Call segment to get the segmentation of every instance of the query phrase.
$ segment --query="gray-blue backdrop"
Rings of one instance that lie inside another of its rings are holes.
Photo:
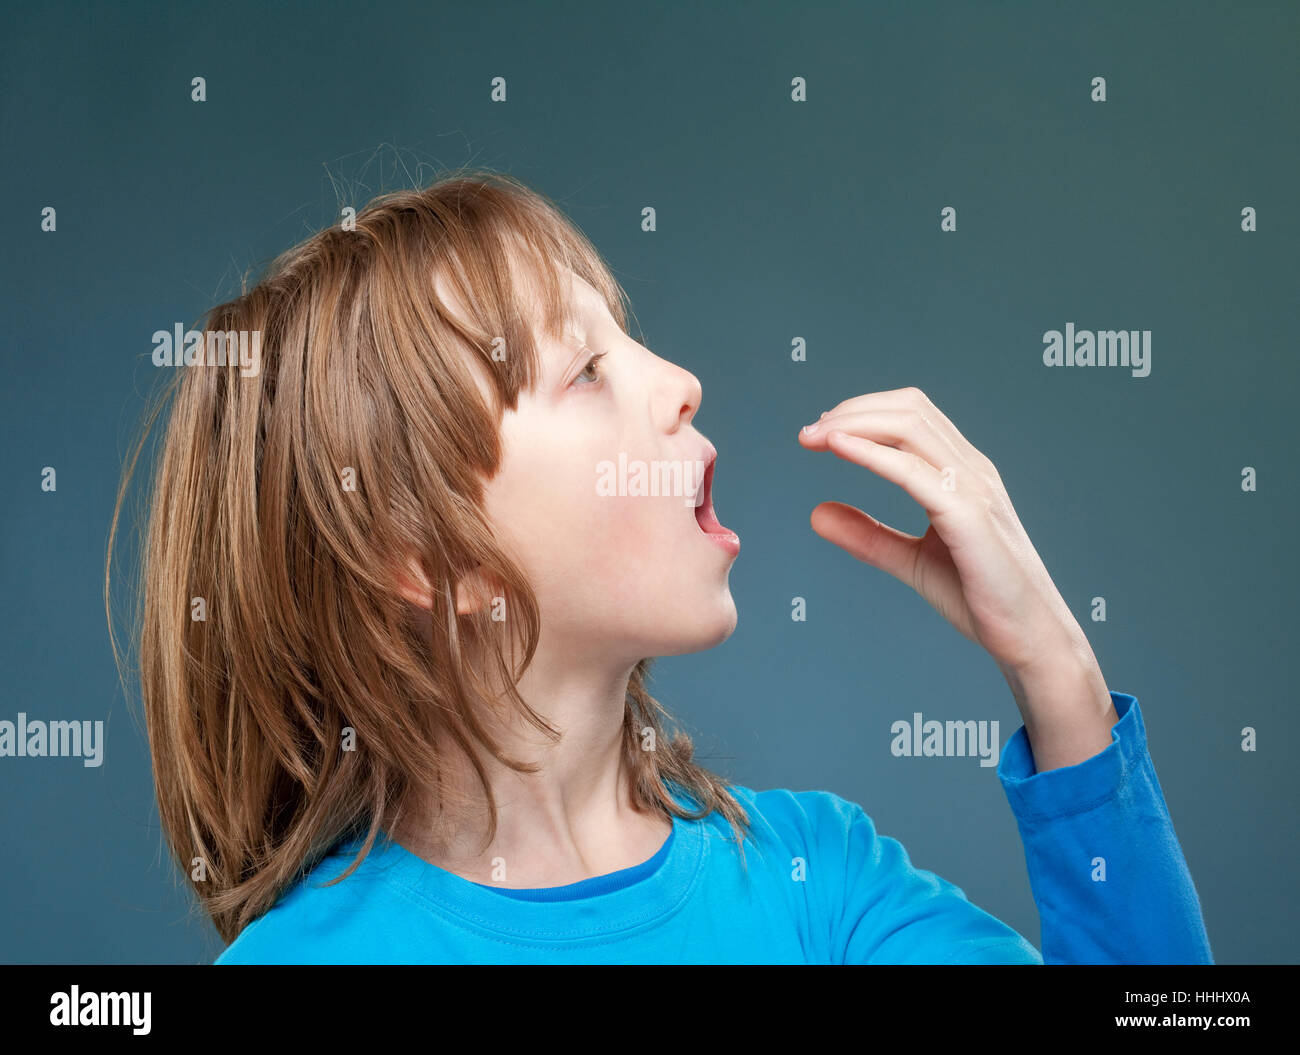
[[[696,372],[706,393],[696,423],[720,448],[717,509],[744,542],[731,579],[741,614],[737,633],[715,651],[659,661],[653,688],[720,772],[754,788],[828,789],[861,804],[913,857],[1037,943],[1040,933],[1015,822],[994,771],[968,758],[894,758],[889,725],[900,718],[999,719],[1005,743],[1020,717],[996,666],[907,588],[813,535],[808,511],[834,497],[919,535],[925,514],[903,491],[860,468],[798,447],[796,430],[843,397],[917,384],[998,467],[1028,532],[1095,649],[1110,686],[1139,697],[1158,774],[1197,887],[1217,962],[1295,962],[1296,787],[1293,640],[1296,629],[1296,219],[1299,8],[1294,4],[754,4],[474,3],[39,6],[10,10],[0,48],[7,245],[2,261],[5,431],[0,719],[104,719],[104,765],[69,759],[0,758],[0,958],[6,961],[209,962],[223,946],[190,904],[163,854],[135,685],[124,699],[109,649],[101,596],[106,534],[122,458],[154,375],[150,337],[237,291],[239,275],[373,196],[468,162],[507,171],[557,199],[603,252],[632,296],[645,344]],[[1151,330],[1151,371],[1045,367],[1043,334],[1066,328]],[[808,621],[791,621],[793,597],[806,598]],[[507,101],[491,101],[492,78],[505,77]],[[791,361],[793,338],[806,339],[807,362]],[[193,77],[206,78],[206,102],[191,100]],[[657,230],[641,230],[643,207],[655,207]],[[1107,620],[1092,621],[1093,597],[1105,597]],[[42,490],[44,468],[57,469],[57,490]]]

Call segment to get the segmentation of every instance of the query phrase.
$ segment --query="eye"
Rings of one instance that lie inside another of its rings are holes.
[[[595,367],[608,353],[603,352],[593,355],[581,372],[577,376],[574,383],[584,387],[598,382],[603,376]]]

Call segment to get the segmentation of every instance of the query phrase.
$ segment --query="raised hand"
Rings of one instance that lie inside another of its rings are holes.
[[[1059,715],[1068,722],[1072,743],[1082,737],[1092,746],[1077,762],[1110,743],[1090,716],[1115,715],[1087,638],[1066,605],[1021,524],[996,468],[917,387],[862,394],[838,404],[800,432],[799,440],[808,450],[828,450],[900,486],[926,510],[931,524],[923,537],[906,534],[845,503],[827,501],[811,511],[812,530],[861,560],[894,576],[915,590],[964,635],[988,651],[1012,684],[1032,741],[1035,727]],[[1074,711],[1066,700],[1083,700],[1083,711]],[[1059,683],[1060,706],[1048,698]]]

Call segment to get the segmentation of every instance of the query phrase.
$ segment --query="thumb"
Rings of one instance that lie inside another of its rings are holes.
[[[885,525],[857,508],[838,502],[824,502],[813,509],[810,519],[811,528],[820,536],[840,547],[856,558],[888,573],[913,589],[913,570],[921,542],[919,538]]]

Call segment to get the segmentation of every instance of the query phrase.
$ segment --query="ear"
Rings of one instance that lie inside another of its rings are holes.
[[[457,584],[456,595],[456,609],[458,615],[466,615],[474,613],[491,606],[493,596],[501,591],[494,589],[479,566],[475,568]]]
[[[458,615],[467,615],[491,604],[493,592],[485,576],[477,568],[458,583],[456,593],[456,607]],[[427,579],[412,559],[404,573],[399,573],[397,587],[400,594],[411,604],[426,611],[432,611],[433,600]]]
[[[399,594],[413,606],[428,611],[432,610],[432,600],[428,582],[415,559],[410,557],[405,568],[396,572],[396,583]]]

